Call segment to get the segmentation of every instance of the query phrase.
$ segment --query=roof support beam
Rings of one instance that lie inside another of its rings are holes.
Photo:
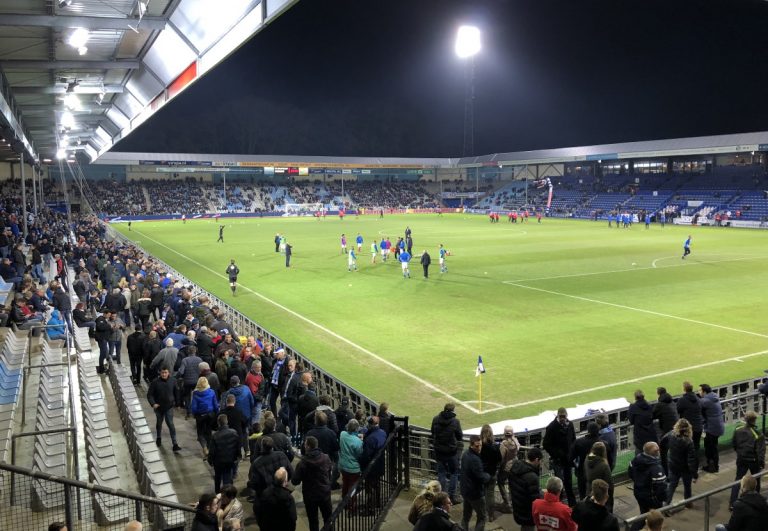
[[[5,70],[101,70],[123,69],[132,70],[140,68],[140,60],[134,60],[91,61],[81,60],[60,60],[56,61],[20,60],[2,60],[0,66]]]
[[[95,30],[130,30],[129,25],[152,31],[157,30],[162,30],[166,27],[167,21],[166,17],[146,16],[140,19],[136,17],[106,17],[72,16],[56,15],[58,16],[40,15],[4,14],[0,19],[0,26],[50,27],[57,29],[80,28]]]
[[[14,94],[19,95],[50,94],[63,94],[67,93],[67,86],[60,86],[12,86],[12,90]],[[81,86],[74,87],[72,93],[77,94],[81,94],[120,93],[124,92],[124,87],[121,85],[104,85],[103,88],[100,86]]]

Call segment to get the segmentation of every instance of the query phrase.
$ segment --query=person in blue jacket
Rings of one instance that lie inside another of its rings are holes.
[[[402,250],[399,255],[398,259],[401,263],[402,271],[404,278],[410,278],[409,263],[411,259],[411,255],[406,251]]]
[[[202,448],[204,458],[207,458],[208,452],[208,448],[211,438],[213,425],[216,420],[216,416],[219,409],[219,403],[215,391],[211,388],[207,378],[204,376],[199,377],[191,398],[190,411],[194,416],[196,421],[197,439]]]
[[[62,340],[66,338],[66,335],[64,326],[64,322],[60,314],[58,309],[54,309],[46,324],[50,326],[53,325],[63,325],[47,329],[48,336],[50,340]]]

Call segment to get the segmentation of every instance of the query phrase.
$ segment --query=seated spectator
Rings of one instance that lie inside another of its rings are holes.
[[[54,309],[46,324],[49,326],[53,326],[53,328],[46,328],[49,340],[65,340],[66,338],[65,324],[58,310]],[[61,326],[54,326],[59,325]]]
[[[749,472],[742,477],[740,484],[740,494],[738,499],[734,502],[731,516],[727,524],[718,524],[715,531],[757,531],[764,530],[766,522],[768,522],[768,503],[764,497],[758,492],[758,482]]]
[[[74,322],[77,327],[85,328],[89,328],[89,334],[95,330],[95,321],[88,318],[88,317],[85,311],[85,305],[81,302],[76,305],[72,315]]]

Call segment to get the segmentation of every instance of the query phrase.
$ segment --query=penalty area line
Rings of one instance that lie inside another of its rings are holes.
[[[320,324],[294,311],[246,286],[241,286],[242,288],[256,296],[262,300],[269,303],[312,326],[339,340],[382,363],[456,403],[461,405],[473,413],[481,413],[478,409],[463,401],[459,400],[431,383],[425,380],[367,349],[361,346]],[[218,272],[200,263],[144,233],[137,230],[136,232],[141,234],[150,240],[170,251],[206,270],[220,278],[227,279],[225,275]]]
[[[594,387],[565,393],[544,398],[526,401],[489,409],[482,412],[489,413],[502,410],[537,404],[560,399],[612,388],[631,383],[634,383],[698,369],[733,362],[742,362],[746,359],[763,355],[768,354],[768,350],[756,352],[724,359],[708,362],[697,365],[652,374]]]

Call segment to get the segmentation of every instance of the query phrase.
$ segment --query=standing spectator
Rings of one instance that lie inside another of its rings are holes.
[[[144,289],[141,296],[137,301],[135,311],[143,329],[146,329],[149,323],[150,316],[154,309],[150,295],[150,290]]]
[[[245,379],[245,385],[249,390],[253,398],[253,407],[250,419],[251,424],[260,421],[261,415],[262,405],[265,399],[266,383],[261,371],[262,365],[260,359],[255,359],[251,365]]]
[[[579,494],[579,498],[583,499],[587,497],[587,486],[588,484],[585,473],[585,464],[594,444],[599,441],[599,427],[595,422],[591,421],[587,424],[587,435],[576,440],[572,448],[571,460],[576,466],[576,474]]]
[[[237,488],[231,484],[225,484],[222,489],[219,495],[218,505],[219,507],[216,513],[219,526],[223,526],[225,522],[241,522],[245,519],[244,512],[241,502],[237,498]]]
[[[612,475],[607,459],[607,451],[605,445],[602,441],[596,441],[593,445],[586,459],[585,470],[586,485],[592,485],[595,480],[601,480],[608,486],[608,498],[606,504],[608,511],[613,512],[613,499],[614,487]]]
[[[293,468],[285,454],[280,451],[274,451],[272,439],[267,436],[261,436],[259,445],[260,455],[251,462],[247,485],[254,493],[255,501],[254,506],[254,510],[258,516],[258,505],[261,496],[264,492],[271,484],[275,473],[278,469],[283,468],[287,471],[288,479],[293,475]]]
[[[576,531],[577,527],[572,518],[572,510],[560,501],[560,495],[563,488],[563,481],[554,475],[547,480],[546,491],[543,498],[534,500],[532,507],[533,519],[539,531],[559,530],[570,531]]]
[[[327,424],[327,416],[324,411],[316,410],[314,413],[314,427],[306,432],[306,436],[312,436],[317,439],[320,450],[330,458],[332,463],[332,481],[338,485],[338,466],[340,445],[338,436]]]
[[[319,531],[318,509],[322,515],[324,525],[328,523],[332,513],[330,476],[332,464],[328,455],[322,452],[318,445],[318,440],[312,436],[306,436],[304,443],[305,454],[297,466],[292,481],[295,486],[303,483],[302,492],[310,531]]]
[[[708,384],[700,384],[701,407],[703,422],[705,457],[707,461],[707,465],[702,469],[713,474],[719,472],[719,461],[718,440],[724,433],[724,426],[723,413],[719,398],[712,390]]]
[[[666,476],[660,463],[658,443],[648,442],[644,445],[642,453],[635,456],[631,462],[628,471],[630,478],[633,482],[634,496],[638,504],[640,513],[646,513],[652,509],[663,507],[667,496]],[[632,529],[638,529],[642,528],[643,523],[640,519]]]
[[[141,375],[144,345],[147,340],[147,338],[139,324],[134,327],[134,332],[128,336],[126,341],[130,365],[132,380],[135,385],[139,385],[141,380]]]
[[[197,384],[200,373],[200,369],[199,364],[203,361],[197,354],[197,348],[193,345],[186,346],[186,355],[181,361],[177,376],[181,378],[183,384],[182,397],[182,405],[186,407],[186,419],[191,413],[191,395]]]
[[[431,258],[426,249],[425,249],[421,257],[420,262],[423,268],[424,279],[428,279],[428,271],[431,264]]]
[[[431,431],[437,467],[438,480],[441,484],[443,490],[449,494],[452,503],[459,503],[456,497],[456,490],[458,479],[458,455],[463,435],[460,423],[455,414],[455,403],[446,403],[442,412],[433,418],[431,426]]]
[[[224,401],[224,408],[221,412],[226,415],[227,415],[229,427],[235,430],[238,434],[244,449],[248,447],[247,436],[248,438],[248,417],[244,417],[242,412],[236,405],[236,396],[229,394],[223,395]]]
[[[195,418],[196,424],[197,440],[201,446],[204,458],[208,457],[210,443],[213,425],[215,421],[219,406],[217,395],[215,391],[211,388],[208,379],[204,376],[200,376],[191,397],[190,410]]]
[[[415,526],[421,517],[431,512],[434,508],[433,502],[437,496],[441,491],[441,486],[439,482],[435,480],[430,480],[425,486],[423,491],[414,499],[408,515],[408,521]]]
[[[604,481],[600,479],[596,479],[591,484],[591,494],[589,498],[578,503],[573,510],[572,515],[573,520],[578,526],[578,528],[584,531],[620,531],[618,519],[613,515],[607,506],[609,485]]]
[[[513,463],[518,457],[518,453],[520,448],[520,444],[516,437],[512,426],[508,425],[504,427],[504,438],[500,444],[499,448],[501,457],[497,479],[497,483],[503,502],[502,512],[511,514],[512,510],[508,489],[508,483],[509,471]]]
[[[263,427],[262,436],[268,436],[272,438],[273,444],[273,448],[277,451],[282,451],[286,456],[289,462],[293,462],[294,454],[290,439],[284,432],[277,430],[277,423],[275,417],[269,410],[265,410],[263,414]],[[254,454],[252,450],[251,458],[254,459]]]
[[[640,389],[634,392],[635,403],[631,404],[628,410],[628,420],[633,428],[633,444],[636,455],[641,454],[645,442],[658,442],[658,440],[653,423],[653,416],[650,404],[645,399],[644,394]]]
[[[701,409],[701,403],[700,399],[693,391],[693,385],[686,380],[683,384],[683,388],[684,394],[677,400],[677,410],[680,417],[688,420],[692,428],[692,438],[697,454],[700,448],[700,442],[703,429],[703,421]]]
[[[487,514],[489,523],[495,520],[494,512],[495,504],[495,489],[498,471],[501,460],[501,453],[498,445],[495,443],[492,429],[489,424],[482,425],[480,437],[482,445],[480,455],[483,471],[491,477],[491,481],[487,482],[484,486],[485,491],[484,494]]]
[[[159,367],[167,367],[170,369],[174,367],[176,363],[178,355],[178,349],[173,346],[173,339],[167,338],[164,343],[165,347],[160,350],[151,362],[150,367],[152,369],[156,369]]]
[[[245,424],[242,434],[244,435],[242,440],[243,448],[249,456],[248,444],[246,439],[247,435],[247,427],[250,423],[254,402],[253,396],[247,386],[240,385],[240,380],[238,376],[232,376],[230,380],[230,388],[226,393],[227,401],[229,396],[235,396],[235,406],[239,411]]]
[[[461,527],[450,519],[450,512],[452,503],[448,494],[444,492],[440,492],[435,497],[432,503],[432,511],[423,515],[419,518],[413,531],[432,531],[436,530],[453,531],[460,531]]]
[[[361,473],[360,460],[362,456],[363,446],[362,439],[358,436],[359,424],[356,419],[350,419],[345,426],[345,430],[341,432],[339,440],[340,451],[338,467],[342,478],[342,490],[341,495],[343,499],[354,484],[359,480]],[[354,500],[351,500],[347,507],[349,511],[354,511]]]
[[[740,484],[740,496],[733,505],[733,509],[728,524],[718,524],[715,531],[764,531],[766,522],[768,522],[768,503],[764,497],[758,492],[758,482],[749,472],[741,478]]]
[[[151,367],[151,363],[163,348],[162,340],[158,336],[157,331],[153,330],[148,333],[147,340],[144,345],[143,351],[144,381],[149,382],[156,377],[156,370]]]
[[[756,474],[765,467],[765,459],[766,447],[765,436],[756,428],[757,414],[753,411],[748,411],[745,415],[744,419],[746,424],[735,431],[732,443],[734,449],[736,453],[736,481],[740,480],[747,473]],[[734,486],[732,490],[730,501],[730,507],[733,507],[738,495],[738,486]],[[761,481],[757,478],[757,490],[759,491]]]
[[[658,421],[658,434],[659,438],[673,429],[679,417],[677,411],[676,406],[671,396],[664,387],[658,387],[657,390],[658,401],[653,407],[652,413],[653,419]]]
[[[575,442],[575,430],[573,424],[568,418],[566,407],[562,407],[558,409],[556,418],[546,427],[543,446],[550,456],[550,465],[554,474],[563,480],[569,506],[575,505],[576,501],[572,484],[572,465],[570,458],[572,447]]]
[[[666,503],[671,504],[678,482],[682,478],[684,490],[684,499],[692,497],[692,481],[698,480],[698,459],[691,436],[691,424],[685,419],[679,419],[676,423],[672,432],[668,438],[668,487]],[[690,508],[692,504],[685,505]]]
[[[379,428],[379,420],[377,416],[373,416],[368,419],[367,431],[364,436],[363,443],[363,451],[360,461],[361,470],[365,471],[372,462],[373,462],[379,451],[384,449],[386,443],[387,437],[384,431]],[[384,474],[384,465],[385,460],[383,456],[370,467],[365,484],[365,490],[370,505],[366,508],[367,512],[375,514],[381,508],[380,489],[380,482],[381,478]]]
[[[257,517],[257,522],[261,530],[268,530],[295,531],[297,518],[296,506],[291,492],[288,488],[289,482],[289,474],[285,468],[281,467],[275,471],[273,481],[264,491],[261,497],[256,499],[254,511]]]
[[[125,329],[125,325],[118,315],[116,311],[113,310],[109,312],[108,321],[111,328],[109,336],[109,354],[112,360],[115,360],[118,365],[121,365],[121,348],[123,336],[123,330]]]
[[[236,463],[241,458],[241,448],[239,438],[237,432],[228,426],[228,419],[226,415],[220,414],[217,418],[217,423],[218,429],[211,439],[208,449],[208,454],[207,458],[208,462],[214,469],[214,475],[215,489],[217,493],[221,491],[221,484],[228,485],[233,484]]]
[[[475,531],[483,531],[487,516],[485,494],[485,486],[492,482],[492,477],[483,470],[483,465],[480,455],[483,443],[478,435],[470,435],[469,442],[469,449],[463,454],[461,462],[461,492],[463,499],[463,509],[462,526],[465,530],[469,529],[469,522],[474,510],[476,514],[476,520]]]
[[[349,407],[350,402],[349,397],[345,396],[341,398],[340,407],[336,409],[334,413],[335,413],[338,425],[340,429],[344,429],[349,421],[354,417],[352,412]]]
[[[196,508],[196,512],[191,527],[191,531],[218,531],[218,523],[216,513],[218,508],[216,495],[204,493],[199,498]]]
[[[175,380],[170,374],[170,369],[166,366],[161,366],[159,377],[152,381],[148,389],[147,396],[149,403],[155,411],[156,417],[156,445],[161,446],[162,425],[164,420],[168,427],[173,444],[172,448],[173,452],[179,452],[181,449],[177,443],[176,434],[173,418],[173,411],[176,401],[176,385]]]
[[[105,312],[105,313],[97,317],[95,321],[95,338],[99,347],[99,359],[97,369],[97,373],[104,374],[107,368],[103,366],[109,355],[109,339],[111,334],[112,328],[107,318],[108,318],[109,312]]]

